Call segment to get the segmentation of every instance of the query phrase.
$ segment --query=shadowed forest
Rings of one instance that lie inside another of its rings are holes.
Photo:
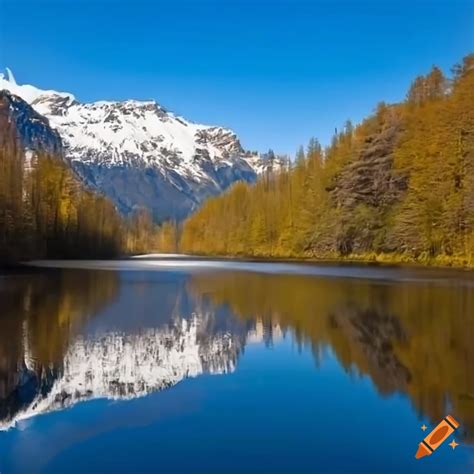
[[[14,121],[9,116],[9,97],[3,93],[0,97],[0,263],[9,263],[36,258],[107,258],[126,253],[137,252],[153,249],[157,236],[157,229],[146,210],[140,209],[126,221],[107,198],[86,188],[64,159],[61,149],[51,151],[41,150],[25,150]]]
[[[306,150],[301,149],[288,169],[266,176],[254,186],[239,182],[223,195],[210,199],[184,223],[181,239],[181,250],[188,253],[269,257],[294,257],[401,261],[468,266],[474,265],[474,55],[470,54],[454,67],[449,78],[437,67],[414,80],[404,102],[395,104],[378,103],[374,114],[355,127],[349,122],[333,136],[331,145],[323,149],[316,139],[311,140]]]

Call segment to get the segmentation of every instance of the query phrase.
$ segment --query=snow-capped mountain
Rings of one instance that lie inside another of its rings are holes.
[[[225,128],[192,123],[166,110],[154,101],[102,101],[91,103],[80,103],[72,94],[48,90],[42,90],[30,85],[18,85],[11,72],[7,69],[7,75],[0,75],[0,90],[5,89],[29,103],[36,112],[48,118],[52,128],[58,131],[62,139],[65,156],[75,170],[87,183],[110,197],[122,212],[128,213],[139,207],[149,208],[157,220],[169,218],[182,218],[198,206],[207,197],[218,194],[237,180],[255,181],[258,175],[282,164],[266,156],[250,153],[243,150],[235,132]]]

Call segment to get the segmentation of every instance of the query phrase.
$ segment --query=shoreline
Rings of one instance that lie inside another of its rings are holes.
[[[374,255],[349,255],[346,257],[337,256],[339,257],[328,256],[324,257],[307,256],[271,255],[252,255],[244,254],[240,255],[230,254],[199,254],[187,253],[183,255],[189,258],[205,258],[234,260],[268,262],[295,262],[306,263],[329,264],[361,264],[379,266],[409,266],[417,268],[452,269],[470,271],[474,271],[474,262],[471,263],[466,259],[457,258],[453,259],[445,257],[430,259],[417,260],[401,255],[380,254]]]
[[[329,265],[363,265],[387,267],[394,266],[433,269],[448,269],[468,271],[474,271],[474,263],[469,263],[467,259],[442,257],[438,258],[418,260],[401,255],[380,254],[376,255],[349,255],[345,257],[337,256],[316,257],[312,256],[271,255],[225,254],[197,253],[180,253],[174,252],[169,254],[163,253],[137,254],[123,255],[112,258],[43,259],[48,261],[67,260],[80,262],[86,260],[98,261],[103,260],[111,261],[124,260],[159,259],[198,259],[221,260],[252,262],[284,262]],[[0,263],[0,273],[24,273],[36,266],[29,264],[33,261],[21,261],[19,262]]]

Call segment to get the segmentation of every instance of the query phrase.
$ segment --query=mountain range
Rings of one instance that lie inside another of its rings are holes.
[[[254,182],[259,175],[282,166],[282,161],[271,154],[261,154],[245,151],[235,133],[224,127],[196,124],[174,114],[152,100],[101,101],[89,103],[81,103],[70,93],[39,89],[33,85],[19,85],[8,68],[6,75],[0,73],[0,90],[5,90],[29,104],[35,112],[30,124],[41,124],[44,116],[54,132],[60,135],[64,157],[80,178],[91,188],[109,197],[125,216],[140,208],[148,209],[156,221],[171,219],[182,219],[195,209],[208,197],[220,194],[233,183],[240,180]],[[26,127],[24,117],[30,109],[23,106],[17,98],[15,110],[23,112],[23,126],[18,126],[25,149],[34,148],[39,143],[50,144],[54,152],[60,148],[55,136],[40,136],[46,132],[35,127]]]

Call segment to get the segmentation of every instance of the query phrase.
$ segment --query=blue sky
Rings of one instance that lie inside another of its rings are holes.
[[[436,64],[447,70],[469,52],[474,51],[474,1],[470,0],[332,0],[167,0],[0,0],[0,68],[11,67],[19,83],[32,83],[38,86],[71,92],[82,102],[102,99],[152,99],[193,121],[230,126],[238,133],[244,146],[250,149],[266,150],[270,147],[279,152],[293,153],[300,144],[306,144],[310,136],[316,136],[324,143],[328,143],[334,130],[348,118],[358,121],[371,112],[378,100],[395,101],[403,98],[412,79]]]

